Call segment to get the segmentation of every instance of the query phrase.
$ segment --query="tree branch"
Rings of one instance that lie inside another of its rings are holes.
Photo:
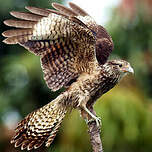
[[[97,127],[97,125],[95,121],[92,121],[88,123],[88,132],[90,136],[90,141],[92,146],[93,152],[103,152],[102,144],[100,136],[100,129],[101,128]]]
[[[102,142],[100,136],[100,127],[97,126],[96,121],[93,120],[92,122],[92,118],[89,116],[88,115],[85,111],[82,110],[81,113],[81,115],[83,119],[88,121],[87,126],[88,124],[88,132],[90,136],[90,142],[92,146],[93,152],[103,152]],[[87,108],[95,115],[96,115],[95,111],[93,109],[93,105],[91,104],[89,105],[88,103]]]

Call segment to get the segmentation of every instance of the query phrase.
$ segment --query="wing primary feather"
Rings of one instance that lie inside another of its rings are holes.
[[[26,6],[25,9],[26,9],[32,13],[35,14],[40,15],[44,17],[46,17],[51,13],[46,9],[40,8],[28,6]]]
[[[8,30],[3,32],[2,35],[5,37],[9,37],[18,36],[25,35],[29,35],[33,34],[33,30],[31,29],[16,29],[12,30]]]
[[[33,35],[25,35],[27,36],[24,35],[22,36],[15,36],[4,39],[3,42],[7,44],[11,44],[24,43],[28,41],[31,37]]]
[[[88,13],[85,12],[85,11],[75,4],[71,2],[69,2],[69,6],[71,7],[74,12],[82,16],[89,16]]]
[[[52,6],[56,9],[62,12],[64,12],[64,13],[69,15],[70,16],[78,16],[78,14],[71,9],[68,8],[60,4],[56,3],[52,3]]]
[[[9,44],[17,44],[17,39],[13,37],[14,38],[10,37],[12,38],[7,38],[3,40],[4,43]]]
[[[16,20],[8,19],[10,20],[5,20],[4,23],[5,25],[19,28],[33,28],[33,26],[38,22],[32,21],[28,21],[20,20]]]
[[[43,16],[35,15],[31,13],[19,12],[13,11],[9,13],[11,14],[11,15],[17,18],[25,20],[35,21],[39,21],[42,17]]]
[[[86,28],[88,28],[86,24],[85,24],[80,20],[77,18],[73,16],[72,16],[69,18],[73,21]]]
[[[68,18],[68,15],[64,14],[66,13],[60,12],[52,9],[46,9],[51,12],[49,13],[52,13],[63,16],[67,18]]]

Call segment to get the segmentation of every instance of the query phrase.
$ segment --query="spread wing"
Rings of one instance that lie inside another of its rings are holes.
[[[42,69],[44,73],[44,78],[49,88],[55,91],[66,85],[73,79],[77,78],[81,73],[86,72],[90,73],[95,70],[98,65],[95,49],[96,47],[96,38],[99,37],[98,31],[98,27],[93,19],[84,11],[73,3],[70,4],[71,9],[65,7],[59,4],[54,3],[53,5],[58,11],[48,9],[44,9],[33,7],[26,7],[27,10],[29,10],[29,13],[21,12],[14,12],[9,13],[20,20],[7,20],[3,22],[9,26],[16,27],[13,29],[3,32],[3,36],[8,37],[3,41],[8,44],[19,44],[26,48],[31,52],[35,54],[40,56],[41,60]]]

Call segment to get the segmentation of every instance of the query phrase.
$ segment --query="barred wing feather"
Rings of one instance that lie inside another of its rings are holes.
[[[40,56],[41,60],[42,69],[44,73],[44,78],[49,88],[55,91],[66,85],[70,80],[74,79],[83,72],[91,72],[97,64],[95,54],[95,50],[94,46],[95,42],[95,38],[90,29],[84,26],[83,22],[76,20],[76,21],[72,19],[68,16],[64,15],[64,13],[57,13],[50,10],[40,8],[32,7],[26,7],[26,9],[30,11],[30,13],[20,12],[16,12],[14,11],[10,14],[20,20],[7,20],[3,22],[9,26],[15,27],[17,28],[3,32],[3,36],[8,37],[3,41],[8,44],[17,44],[17,43],[21,45],[36,55]],[[83,61],[84,60],[89,62],[91,67],[85,65]],[[73,15],[77,15],[74,12]],[[90,58],[85,58],[88,56]]]

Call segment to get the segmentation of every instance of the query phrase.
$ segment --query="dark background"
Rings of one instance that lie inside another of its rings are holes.
[[[120,6],[111,9],[111,18],[105,27],[111,35],[114,41],[115,48],[110,58],[121,58],[129,61],[135,70],[135,76],[130,75],[124,78],[119,85],[100,98],[95,107],[98,116],[102,117],[102,128],[101,135],[105,152],[152,152],[152,0],[121,0]],[[52,93],[47,87],[42,76],[42,71],[40,67],[39,57],[33,55],[19,45],[7,45],[1,42],[4,38],[0,35],[0,152],[16,152],[21,150],[15,148],[9,143],[13,134],[13,130],[19,120],[23,118],[32,111],[44,105],[55,98],[61,91]],[[78,152],[91,151],[87,129],[85,122],[80,117],[78,111],[74,110],[72,113],[67,115],[57,136],[49,149],[44,149],[39,151],[58,152]],[[23,11],[25,6],[29,5],[41,7],[51,8],[51,0],[0,0],[0,33],[10,28],[3,24],[3,20],[10,18],[9,11],[14,10],[18,10]],[[63,1],[59,1],[58,2],[63,3]]]

